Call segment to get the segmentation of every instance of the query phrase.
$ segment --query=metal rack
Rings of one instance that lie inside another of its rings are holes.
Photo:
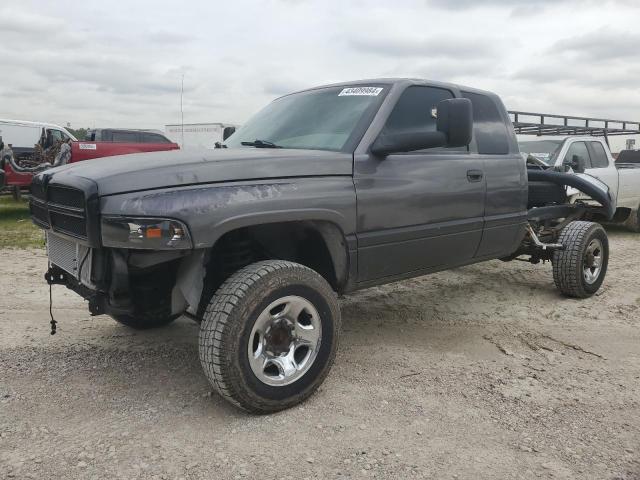
[[[625,135],[640,135],[640,122],[583,117],[516,111],[508,111],[516,133],[531,135],[580,135],[599,136],[603,137]]]

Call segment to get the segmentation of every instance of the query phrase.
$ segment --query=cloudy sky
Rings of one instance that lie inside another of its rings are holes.
[[[344,1],[334,0],[196,1],[172,2],[140,0],[22,1],[0,5],[0,117],[48,121],[80,127],[112,126],[158,128],[180,121],[180,81],[184,73],[185,122],[241,122],[271,99],[290,91],[324,83],[385,76],[409,76],[456,82],[495,91],[502,96],[509,109],[640,120],[640,0],[402,0]]]

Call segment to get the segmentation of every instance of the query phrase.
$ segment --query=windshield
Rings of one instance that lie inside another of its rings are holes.
[[[384,88],[376,86],[359,86],[355,87],[332,87],[302,92],[282,97],[274,101],[254,116],[225,142],[226,147],[279,148],[343,151],[359,135],[363,134],[369,117],[373,115],[379,106],[384,95]]]
[[[527,141],[519,142],[520,151],[536,158],[548,165],[554,165],[563,143],[563,140],[538,140],[536,141]]]

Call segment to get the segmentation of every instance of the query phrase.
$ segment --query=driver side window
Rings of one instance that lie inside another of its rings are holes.
[[[51,134],[53,141],[60,141],[64,140],[63,134],[60,130],[50,129],[49,131]]]
[[[386,122],[384,129],[385,133],[411,132],[422,131],[431,132],[436,131],[437,112],[436,109],[438,103],[443,100],[454,98],[454,95],[448,90],[442,88],[419,86],[409,86],[402,94]],[[467,151],[466,147],[460,148],[435,148],[417,151],[411,153],[421,153],[438,152],[456,150]]]
[[[388,133],[394,133],[402,131],[436,131],[436,106],[440,101],[453,98],[453,94],[447,90],[439,88],[416,86],[410,86],[404,91],[386,122],[385,129]]]
[[[586,169],[592,168],[592,164],[588,149],[585,142],[574,142],[569,148],[565,157],[566,160],[571,161],[573,160],[573,156],[575,155],[584,159]]]

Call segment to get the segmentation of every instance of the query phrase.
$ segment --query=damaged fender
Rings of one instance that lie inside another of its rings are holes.
[[[616,207],[612,200],[608,187],[598,180],[588,175],[563,173],[557,171],[528,169],[528,178],[532,181],[547,181],[565,187],[572,187],[587,195],[592,199],[599,203],[602,207],[600,212],[605,216],[607,220],[611,220],[615,213]]]

